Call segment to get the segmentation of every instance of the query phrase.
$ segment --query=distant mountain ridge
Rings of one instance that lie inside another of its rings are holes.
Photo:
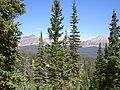
[[[29,35],[31,36],[26,36],[21,39],[19,45],[17,46],[27,46],[34,45],[38,45],[39,41],[39,38],[38,37],[34,35]]]
[[[83,48],[78,48],[78,52],[79,51],[81,56],[86,57],[91,57],[96,58],[97,57],[97,53],[98,47],[81,47]],[[25,52],[37,53],[38,47],[38,45],[32,45],[28,46],[21,46],[20,45],[19,50]],[[104,49],[103,47],[102,50]]]
[[[104,47],[106,43],[107,41],[108,43],[108,37],[106,36],[100,35],[100,36],[93,38],[89,40],[83,41],[81,43],[82,47],[98,47],[99,46],[99,42],[103,43],[102,44],[102,47]],[[39,43],[39,38],[38,37],[34,35],[29,35],[31,36],[26,36],[21,39],[19,45],[20,46],[25,46],[38,45]],[[49,38],[44,38],[43,40],[44,44],[52,44],[50,43],[53,41],[49,40]]]
[[[108,43],[108,37],[106,36],[101,35],[99,36],[98,36],[89,40],[88,40],[81,42],[81,45],[84,47],[99,47],[99,43],[101,42],[102,47],[105,47],[106,43]]]
[[[82,48],[78,48],[78,52],[79,51],[81,56],[90,57],[96,58],[97,56],[97,52],[99,44],[100,41],[102,44],[102,50],[104,50],[104,45],[105,47],[106,42],[108,42],[108,37],[106,36],[100,35],[100,36],[93,38],[89,40],[83,41],[81,43]],[[37,53],[38,46],[39,42],[39,38],[38,37],[34,35],[29,35],[31,36],[26,36],[21,39],[19,45],[19,50],[22,51],[26,52]],[[44,38],[43,41],[44,45],[49,44],[51,44],[52,41],[47,38]]]

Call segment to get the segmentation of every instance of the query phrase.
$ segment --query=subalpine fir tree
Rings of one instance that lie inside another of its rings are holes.
[[[97,53],[98,55],[96,61],[96,66],[95,67],[96,69],[93,75],[93,79],[90,87],[90,90],[104,90],[104,85],[106,84],[103,83],[105,76],[104,71],[105,73],[105,61],[103,55],[102,49],[101,46],[101,41],[99,44],[99,48]]]
[[[42,32],[39,34],[41,34],[39,40],[39,45],[38,49],[37,58],[35,61],[34,66],[35,64],[34,78],[34,80],[37,85],[37,90],[38,90],[43,87],[41,86],[44,84],[47,77],[46,75],[48,74],[45,72],[46,64],[47,64],[46,61],[46,56],[48,55],[45,55],[45,46],[43,45],[43,41]]]
[[[25,5],[21,2],[24,0],[0,0],[0,54],[2,54],[5,58],[4,60],[0,61],[0,63],[4,63],[4,66],[0,66],[1,71],[0,72],[1,79],[0,84],[0,89],[3,90],[9,90],[13,89],[14,85],[13,87],[13,81],[12,83],[13,79],[15,83],[15,74],[13,74],[16,57],[17,52],[16,47],[17,49],[18,42],[22,33],[21,32],[20,30],[19,32],[18,26],[21,24],[17,22],[16,24],[14,21],[14,19],[19,16],[25,13]]]
[[[51,22],[51,26],[52,27],[48,28],[49,38],[53,40],[55,44],[57,41],[58,43],[59,36],[60,38],[62,34],[61,30],[63,29],[63,25],[61,25],[64,18],[63,16],[62,18],[62,12],[61,14],[62,10],[60,7],[60,0],[54,0],[54,5],[52,6],[52,10],[51,11],[53,12],[52,17],[50,20]]]
[[[74,70],[72,71],[71,69],[71,73],[70,71],[71,75],[76,75],[80,73],[80,72],[76,70],[79,69],[80,69],[82,65],[81,63],[80,65],[80,54],[77,50],[78,47],[79,49],[80,45],[80,37],[79,33],[80,33],[78,30],[77,25],[79,22],[78,23],[79,20],[77,14],[76,5],[75,0],[73,2],[72,8],[73,12],[72,13],[70,22],[71,24],[71,32],[69,33],[71,33],[69,37],[69,42],[70,46],[69,44],[70,52],[69,50],[70,57],[73,61],[72,62],[72,67],[71,68],[75,66],[76,64],[75,71]],[[80,86],[81,89],[82,85],[81,83],[80,85],[81,82],[74,80],[73,83],[75,83],[76,82],[78,86]],[[79,79],[80,81],[80,78],[76,76],[76,79]],[[74,77],[75,76],[71,77],[71,78],[75,78]],[[79,67],[77,65],[78,63]]]
[[[79,20],[77,15],[76,4],[74,0],[73,4],[72,9],[73,10],[70,23],[71,23],[71,28],[72,26],[70,34],[71,33],[70,37],[69,35],[69,41],[70,45],[69,45],[71,52],[70,50],[70,54],[71,58],[76,59],[77,56],[78,58],[79,54],[78,52],[77,54],[77,48],[80,47],[80,37],[79,33],[80,33],[77,28],[77,24],[80,22],[78,22]]]
[[[118,22],[117,16],[115,10],[113,10],[112,20],[111,25],[110,23],[111,28],[109,28],[110,32],[109,41],[107,54],[108,56],[106,57],[106,61],[107,65],[106,66],[105,81],[104,83],[106,83],[105,90],[117,90],[117,89],[119,90],[120,88],[119,89],[120,79],[120,65],[119,67],[120,63],[120,26],[117,26],[117,22]]]

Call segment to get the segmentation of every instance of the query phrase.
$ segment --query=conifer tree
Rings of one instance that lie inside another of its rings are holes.
[[[111,25],[110,23],[111,28],[109,28],[110,32],[110,35],[108,39],[109,39],[108,53],[109,56],[115,56],[120,57],[120,52],[119,54],[120,48],[120,26],[117,26],[117,22],[119,21],[117,18],[117,16],[115,10],[113,10],[113,14],[112,19]]]
[[[119,68],[120,62],[120,26],[117,26],[117,22],[118,22],[117,16],[115,10],[113,10],[113,12],[111,24],[110,23],[111,28],[109,28],[110,32],[110,35],[108,39],[109,39],[109,43],[107,53],[106,64],[107,62],[106,69],[105,78],[105,82],[103,83],[106,83],[105,90],[114,90],[118,88],[120,83],[120,77],[119,79],[120,75],[120,66]]]
[[[14,82],[15,80],[15,74],[13,74],[15,63],[17,52],[16,48],[18,44],[20,37],[22,33],[18,28],[18,27],[20,24],[19,22],[15,23],[14,20],[17,17],[25,13],[25,5],[21,2],[24,0],[0,0],[0,54],[1,54],[6,58],[2,61],[0,61],[0,63],[4,63],[4,66],[0,66],[0,68],[3,70],[1,71],[0,72],[1,79],[0,84],[0,89],[3,90],[10,90],[14,88],[13,84],[12,80],[13,82],[13,76],[14,78]]]
[[[69,58],[68,54],[68,50],[66,49],[62,46],[64,42],[58,43],[60,41],[58,41],[62,34],[60,31],[62,30],[63,26],[61,25],[61,21],[64,19],[60,16],[62,15],[61,13],[62,9],[60,9],[60,1],[58,0],[54,0],[54,7],[52,7],[52,11],[54,12],[54,16],[52,13],[51,24],[51,28],[48,29],[48,33],[51,40],[52,38],[53,42],[52,45],[49,46],[47,50],[48,50],[47,55],[48,55],[48,59],[47,59],[49,67],[47,69],[50,73],[49,79],[46,81],[49,85],[50,86],[49,89],[52,90],[58,90],[58,89],[62,90],[66,90],[68,89],[73,90],[79,86],[81,79],[81,63],[79,62],[75,62],[71,59]],[[74,74],[70,72],[73,72],[74,70]],[[59,18],[60,17],[62,18]]]
[[[64,90],[68,89],[75,90],[71,88],[77,88],[77,86],[79,87],[81,80],[81,74],[82,74],[81,70],[82,72],[81,67],[81,63],[79,62],[73,62],[73,60],[69,58],[68,54],[67,56],[68,50],[58,44],[54,44],[46,49],[49,51],[47,53],[48,57],[47,62],[49,67],[46,67],[49,72],[50,75],[49,76],[48,80],[46,80],[46,85],[50,87],[48,88],[52,88],[49,90],[59,89],[63,90],[66,89]],[[74,71],[74,74],[70,72]]]
[[[103,85],[102,84],[103,75],[104,73],[103,74],[104,67],[103,69],[104,65],[103,56],[101,45],[101,41],[99,44],[99,48],[97,54],[98,54],[96,64],[96,69],[95,73],[96,77],[96,82],[97,84],[96,85],[98,90],[102,90]]]
[[[71,70],[70,74],[74,76],[72,77],[73,79],[76,74],[77,75],[81,72],[83,73],[81,69],[82,67],[82,65],[80,61],[80,54],[77,50],[77,48],[81,47],[80,44],[80,37],[79,33],[80,33],[78,30],[77,25],[79,22],[78,23],[79,20],[77,14],[76,5],[75,0],[73,0],[72,10],[73,10],[71,17],[70,24],[71,22],[71,32],[69,33],[71,33],[69,37],[69,42],[70,46],[69,44],[70,52],[69,50],[70,58],[74,61],[70,62],[72,63],[71,67],[72,65],[71,69],[73,66],[74,70],[73,71]],[[75,87],[80,86],[81,89],[82,85],[81,82],[83,81],[77,76],[76,76],[76,79],[78,80],[73,80],[73,83],[77,83],[77,86]],[[80,71],[77,71],[78,70]],[[81,75],[82,77],[82,74]]]
[[[104,58],[106,59],[100,60],[104,62],[102,63],[101,64],[101,65],[97,67],[96,66],[96,70],[98,72],[99,72],[99,70],[103,71],[101,73],[96,73],[95,71],[95,75],[94,75],[95,77],[93,79],[93,87],[89,89],[94,90],[94,89],[97,90],[118,90],[120,89],[119,87],[120,81],[119,76],[120,78],[120,66],[119,68],[120,62],[120,52],[119,54],[120,50],[120,27],[118,26],[117,25],[118,20],[116,14],[115,10],[113,10],[112,20],[111,25],[110,23],[111,28],[109,28],[110,32],[110,37],[107,39],[109,39],[109,43],[108,46],[106,42],[106,46],[105,48],[104,52],[105,50],[105,54]],[[98,77],[100,76],[103,78],[99,79],[97,79],[96,76]],[[98,82],[98,80],[100,80],[101,83]],[[97,62],[96,65],[97,66]],[[101,66],[101,69],[100,68]]]
[[[34,80],[37,85],[37,90],[40,90],[38,89],[42,88],[43,83],[44,84],[46,76],[45,70],[46,64],[46,56],[48,55],[45,55],[45,48],[43,44],[43,41],[42,32],[40,33],[39,44],[37,56],[37,59],[35,61],[35,69],[34,76]]]
[[[101,46],[101,41],[99,44],[99,48],[97,54],[98,55],[96,61],[96,66],[95,67],[96,69],[93,75],[92,86],[91,84],[90,90],[104,90],[104,86],[103,82],[105,77],[104,75],[105,69],[105,61],[103,55],[102,49]]]
[[[82,82],[82,86],[81,90],[89,90],[90,86],[92,85],[93,73],[95,70],[95,62],[96,62],[95,58],[87,57],[83,57],[82,56],[81,61],[83,64],[83,69]],[[93,90],[92,88],[91,90]]]
[[[49,38],[53,40],[55,44],[57,41],[58,43],[58,39],[61,37],[62,33],[61,30],[63,29],[63,25],[61,25],[64,18],[63,16],[62,18],[62,12],[61,14],[62,10],[60,7],[60,0],[54,0],[54,5],[52,6],[52,10],[51,11],[53,12],[52,17],[50,20],[51,22],[51,27],[48,28]]]
[[[1,41],[0,47],[0,49],[1,47],[0,52],[3,56],[11,58],[9,57],[13,56],[11,55],[16,53],[16,49],[18,42],[19,38],[20,40],[20,35],[22,34],[20,30],[19,32],[18,26],[21,24],[17,23],[14,23],[13,19],[20,15],[21,15],[25,12],[24,9],[24,4],[19,0],[13,1],[15,0],[1,0],[0,3],[0,43]],[[9,66],[14,62],[7,60],[9,61],[6,61],[6,64],[9,64],[5,66],[7,67],[5,68],[10,69]]]
[[[105,47],[104,51],[105,53],[104,58],[107,58],[108,56],[108,46],[107,41]]]
[[[101,42],[99,44],[99,48],[97,54],[98,54],[97,59],[98,63],[99,62],[103,59],[103,55],[102,51]]]
[[[79,56],[77,52],[77,48],[80,47],[80,37],[79,33],[80,33],[77,28],[77,24],[80,22],[78,22],[79,20],[77,15],[76,4],[74,0],[72,7],[72,11],[73,10],[70,22],[71,24],[71,33],[70,31],[71,34],[69,38],[70,48],[71,52],[70,53],[71,58],[75,58],[74,59]]]

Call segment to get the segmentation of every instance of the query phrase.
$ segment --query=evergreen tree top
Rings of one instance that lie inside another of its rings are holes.
[[[103,55],[102,51],[101,42],[99,42],[99,46],[97,54],[98,54],[97,59],[98,60],[99,60],[103,59]]]
[[[70,22],[72,25],[71,25],[73,29],[76,29],[77,31],[77,26],[74,24],[80,23],[78,22],[79,20],[77,14],[76,5],[75,0],[73,1],[72,10],[73,10]]]
[[[43,38],[42,31],[40,33],[40,39],[39,37],[40,40],[38,41],[43,42]]]
[[[43,42],[42,31],[40,33],[39,41],[38,54],[40,53],[41,49],[42,47],[43,49]]]
[[[54,0],[53,3],[53,5],[51,11],[54,13],[51,14],[52,16],[51,20],[50,18],[51,23],[51,27],[48,28],[48,32],[50,40],[51,39],[53,39],[54,43],[58,42],[58,41],[62,34],[62,32],[61,32],[64,26],[60,24],[62,24],[62,19],[63,21],[64,17],[62,17],[62,12],[61,14],[62,10],[60,7],[60,0]]]
[[[120,26],[117,26],[117,22],[120,20],[117,19],[117,15],[115,9],[113,11],[112,19],[110,24],[111,28],[109,28],[110,32],[109,41],[109,47],[108,48],[109,52],[108,50],[109,56],[115,55],[116,56],[117,54],[117,57],[120,50]]]
[[[109,24],[115,28],[117,25],[118,20],[119,21],[117,18],[116,10],[114,9],[113,9],[112,22],[113,23]]]
[[[74,0],[72,6],[72,15],[70,16],[71,18],[70,22],[71,24],[71,29],[70,33],[71,33],[69,37],[70,47],[71,50],[75,50],[76,51],[79,46],[80,48],[80,37],[79,33],[80,33],[78,30],[77,25],[79,22],[78,23],[79,20],[77,14],[76,5],[75,0]]]

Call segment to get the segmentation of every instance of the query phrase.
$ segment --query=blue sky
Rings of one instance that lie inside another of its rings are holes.
[[[109,36],[109,23],[111,22],[111,18],[113,11],[114,7],[116,10],[118,19],[120,19],[120,0],[76,0],[77,9],[77,13],[80,20],[78,26],[79,31],[80,29],[81,40],[87,40],[93,37],[95,37],[99,35],[104,35]],[[16,20],[22,23],[24,23],[20,26],[20,30],[23,32],[23,36],[25,36],[29,35],[34,34],[38,36],[39,36],[39,32],[42,31],[44,36],[45,37],[43,38],[48,37],[47,30],[47,29],[50,25],[51,12],[51,8],[53,3],[53,0],[27,0],[23,2],[26,4],[26,14],[22,15]],[[64,24],[64,27],[63,31],[66,30],[70,30],[70,16],[72,12],[72,4],[73,0],[61,0],[61,8],[63,8],[62,15],[63,13],[64,19],[62,24]],[[120,20],[118,24],[119,26],[120,24]]]

